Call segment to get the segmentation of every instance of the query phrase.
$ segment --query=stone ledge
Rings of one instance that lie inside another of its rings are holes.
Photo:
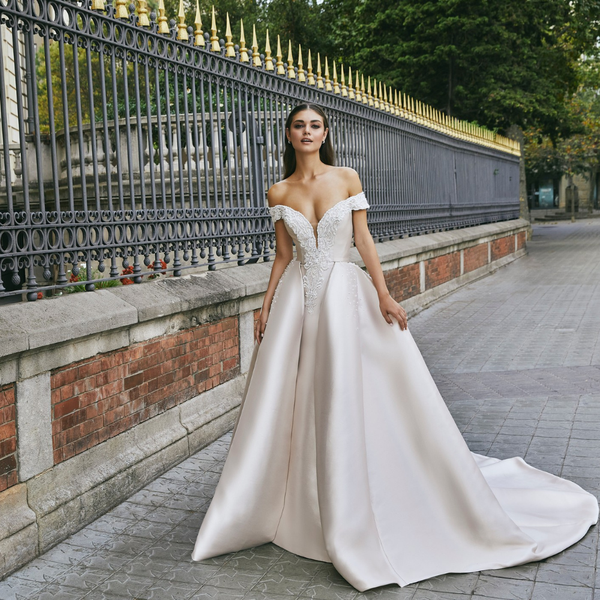
[[[24,352],[28,350],[46,348],[121,329],[125,327],[203,308],[208,320],[218,306],[263,294],[267,288],[271,266],[268,262],[249,265],[221,268],[216,271],[190,274],[177,278],[170,278],[135,286],[128,286],[66,296],[53,300],[9,305],[0,309],[0,322],[6,325],[0,341],[0,358]],[[509,234],[526,230],[531,226],[527,220],[519,219],[508,221],[378,243],[377,249],[385,270],[422,259],[425,253],[446,253],[463,247],[476,240],[482,243]],[[360,266],[365,267],[357,251],[353,247],[351,259]],[[18,377],[31,376],[37,372],[33,369]]]

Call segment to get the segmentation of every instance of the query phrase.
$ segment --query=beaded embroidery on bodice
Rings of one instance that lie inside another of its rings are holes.
[[[351,211],[370,208],[363,191],[337,203],[327,210],[318,223],[316,236],[312,225],[303,213],[284,205],[279,205],[268,208],[274,222],[282,218],[287,226],[293,233],[296,244],[300,246],[305,273],[302,277],[305,297],[305,307],[308,312],[312,312],[315,308],[319,290],[323,284],[325,274],[332,262],[331,251],[334,245],[339,225]]]

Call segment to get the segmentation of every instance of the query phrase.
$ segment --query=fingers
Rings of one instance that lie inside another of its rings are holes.
[[[263,323],[260,319],[256,322],[255,329],[255,339],[258,344],[260,344],[264,335],[264,331],[266,324],[267,323]]]

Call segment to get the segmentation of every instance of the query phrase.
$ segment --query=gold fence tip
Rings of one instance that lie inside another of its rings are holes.
[[[271,54],[271,50],[269,38],[269,32],[267,28],[266,32],[265,51],[265,70],[270,71],[274,71],[273,60]]]
[[[318,53],[317,58],[317,88],[322,89],[324,88],[323,79],[321,73],[321,66],[320,53]]]
[[[287,70],[287,74],[288,78],[292,79],[296,79],[296,75],[293,62],[292,47],[291,40],[289,40],[288,47],[288,56],[287,61],[288,65]]]
[[[226,38],[225,47],[226,51],[225,52],[225,56],[230,58],[235,57],[235,52],[234,45],[232,39],[232,35],[229,17],[228,12],[226,14],[226,29],[225,40]]]
[[[183,0],[180,0],[179,5],[178,14],[178,18],[179,22],[177,26],[178,31],[177,34],[177,39],[183,41],[187,41],[189,37],[187,31],[187,27],[185,23],[185,12],[183,2]]]
[[[280,40],[280,34],[277,37],[277,41],[276,64],[276,73],[279,75],[285,75],[285,70],[283,64],[283,59]]]
[[[350,99],[355,99],[355,95],[353,87],[353,83],[351,67],[349,67],[348,70],[348,79],[347,94]],[[343,86],[343,92],[345,87],[346,86]]]
[[[159,0],[159,5],[158,3],[159,8],[158,25],[158,33],[160,34],[169,35],[169,28],[167,22],[166,12],[165,9],[164,0]]]
[[[340,87],[338,83],[336,64],[335,60],[334,62],[333,60],[333,90],[334,94],[340,94]]]
[[[328,61],[328,57],[326,55],[325,60],[325,90],[328,91],[333,91],[332,85],[331,85],[329,69]]]
[[[90,9],[94,11],[104,11],[105,9],[105,5],[104,0],[91,0],[91,2]]]
[[[202,29],[201,12],[200,14],[199,0],[196,0],[196,5],[195,24],[196,28],[194,34],[195,38],[194,43],[195,46],[199,46],[203,47],[205,46],[205,42]]]
[[[239,50],[240,58],[240,62],[249,62],[249,58],[248,49],[246,48],[245,31],[244,33],[243,19],[240,19],[240,44]]]
[[[363,95],[362,95],[358,71],[357,70],[355,77],[355,84],[356,100],[360,102],[363,102]]]
[[[313,73],[312,60],[311,51],[309,48],[308,53],[307,81],[308,85],[310,85],[314,86],[315,84],[315,79]]]
[[[261,61],[259,52],[258,47],[255,24],[253,24],[253,33],[252,48],[251,46],[252,52],[252,62],[253,66],[257,67],[261,67]]]
[[[371,84],[371,79],[369,75],[367,82],[367,91],[368,105],[370,106],[374,106],[374,103],[372,95]]]
[[[375,78],[373,78],[373,88],[372,92],[373,98],[373,104],[374,108],[379,108],[380,106],[378,95],[378,93],[377,82]]]
[[[301,45],[299,43],[298,48],[298,81],[301,82],[306,82],[306,78],[305,73],[303,66],[303,62]]]
[[[218,37],[217,32],[215,12],[214,4],[212,7],[211,35],[210,39],[211,43],[211,51],[220,52],[221,48]]]
[[[115,17],[118,19],[127,19],[129,16],[129,12],[128,7],[127,0],[116,0],[115,13]]]
[[[149,27],[150,25],[148,14],[148,6],[146,0],[138,0],[138,25],[142,27]]]

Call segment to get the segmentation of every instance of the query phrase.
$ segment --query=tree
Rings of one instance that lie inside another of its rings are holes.
[[[329,22],[333,22],[331,46],[337,49],[346,62],[449,114],[493,128],[506,129],[511,123],[524,127],[536,126],[555,139],[567,133],[564,129],[567,118],[564,101],[578,88],[577,62],[582,52],[591,47],[598,31],[599,0],[550,0],[524,2],[520,0],[433,0],[418,2],[411,0],[326,0],[325,9]]]

